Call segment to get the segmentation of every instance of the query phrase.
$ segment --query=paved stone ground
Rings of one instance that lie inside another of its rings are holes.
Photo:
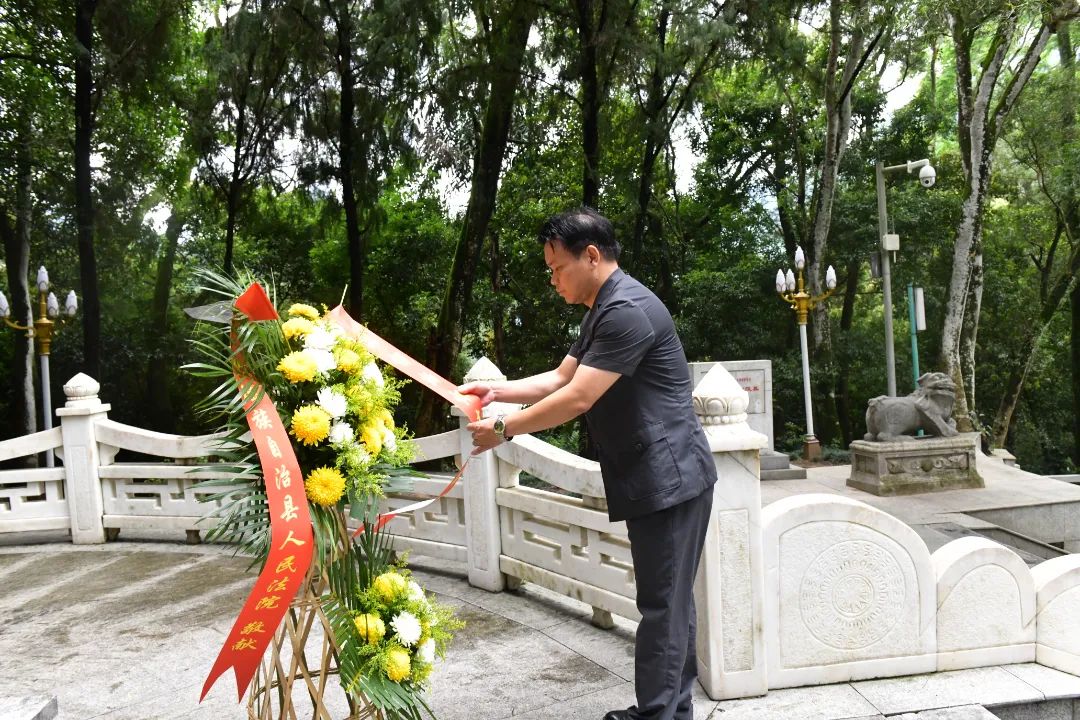
[[[180,718],[245,718],[245,709],[237,705],[232,673],[222,677],[201,706],[197,700],[204,678],[254,579],[244,561],[215,546],[189,546],[176,542],[117,542],[102,546],[73,546],[65,542],[5,547],[0,537],[0,697],[57,696],[60,720],[150,720]],[[633,702],[633,623],[618,618],[610,632],[592,627],[588,607],[531,585],[512,593],[493,594],[467,585],[462,568],[417,556],[413,570],[422,583],[457,610],[466,623],[444,665],[433,675],[433,707],[440,720],[493,720],[512,717],[533,720],[599,720],[606,710]],[[920,720],[986,718],[977,703],[1012,705],[1054,700],[1072,712],[1075,697],[1080,696],[1080,679],[1033,664],[775,691],[762,698],[716,703],[698,691],[694,716],[699,720],[810,720],[908,718],[935,708],[955,708],[921,715]],[[1002,715],[1014,718],[1044,717],[1036,714]]]
[[[73,546],[65,542],[0,547],[0,697],[57,695],[60,720],[245,717],[237,704],[231,671],[220,679],[201,706],[197,700],[204,678],[253,582],[246,560],[232,557],[223,547],[185,545],[178,542],[119,542],[98,546]],[[433,707],[440,720],[513,717],[542,718],[600,717],[607,710],[632,703],[634,623],[620,619],[614,631],[593,628],[588,607],[531,585],[513,593],[494,594],[468,586],[462,568],[418,557],[413,566],[418,580],[456,610],[465,623],[446,662],[433,676]],[[700,693],[697,717],[705,718],[717,705]]]
[[[232,557],[225,547],[183,545],[182,534],[149,533],[137,543],[126,533],[119,542],[98,546],[72,546],[63,535],[0,536],[0,704],[28,696],[57,696],[60,720],[153,720],[170,718],[246,718],[245,708],[238,706],[231,671],[221,678],[201,706],[197,699],[204,679],[254,579],[245,559]],[[467,621],[443,666],[433,675],[433,708],[440,720],[495,720],[512,717],[533,720],[599,720],[606,711],[633,703],[633,640],[636,624],[617,617],[614,630],[602,631],[589,624],[589,607],[529,584],[514,593],[494,594],[468,586],[462,566],[415,556],[414,569],[418,579]],[[881,720],[884,716],[936,720],[985,718],[981,704],[1008,720],[1042,717],[1080,720],[1080,678],[1035,665],[1021,665],[775,691],[762,698],[716,703],[699,690],[694,703],[696,720]],[[1080,498],[1079,488],[979,460],[988,488],[905,498],[878,498],[844,487],[844,468],[811,469],[808,480],[763,483],[764,503],[798,492],[853,493],[914,525],[940,522],[969,510],[1023,504],[1075,502]],[[1054,715],[1028,713],[1030,703],[1052,703]]]

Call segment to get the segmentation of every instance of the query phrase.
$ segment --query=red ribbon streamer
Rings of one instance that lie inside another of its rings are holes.
[[[266,562],[253,588],[209,673],[200,697],[201,702],[215,682],[229,667],[233,667],[237,683],[238,699],[242,699],[270,641],[307,574],[313,553],[313,532],[300,467],[274,404],[258,382],[244,374],[243,358],[238,358],[234,371],[244,397],[246,416],[261,463],[271,522],[270,548]],[[252,321],[278,319],[278,314],[261,286],[253,283],[236,301],[236,307]]]
[[[480,419],[482,413],[479,397],[459,393],[453,384],[356,321],[339,305],[327,315],[342,328],[348,336],[362,344],[372,355],[395,368],[438,394],[462,411],[465,416],[474,421]],[[422,509],[448,494],[458,483],[468,463],[467,458],[449,484],[435,497],[379,515],[373,527],[376,532],[397,515]],[[366,526],[362,525],[354,532],[353,537],[364,531]]]
[[[472,395],[464,395],[458,392],[455,385],[377,335],[356,321],[339,305],[329,313],[328,317],[339,325],[348,336],[359,342],[374,356],[430,389],[460,409],[471,420],[478,420],[481,416],[480,399]]]

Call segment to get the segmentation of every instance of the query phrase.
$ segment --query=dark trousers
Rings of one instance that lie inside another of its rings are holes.
[[[636,579],[638,608],[642,616],[636,635],[635,656],[635,687],[637,704],[629,710],[632,717],[644,720],[693,720],[691,695],[697,676],[695,640],[696,618],[693,596],[693,588],[713,502],[713,491],[711,487],[698,497],[670,508],[626,521]]]

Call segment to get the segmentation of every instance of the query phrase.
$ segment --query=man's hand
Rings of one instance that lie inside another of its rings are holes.
[[[487,383],[481,382],[469,382],[458,387],[457,391],[464,395],[473,395],[480,399],[480,407],[484,407],[495,400],[495,391],[493,387]]]
[[[504,442],[495,433],[493,427],[496,418],[487,418],[475,422],[469,423],[466,428],[473,436],[473,449],[470,455],[474,456],[491,449]]]

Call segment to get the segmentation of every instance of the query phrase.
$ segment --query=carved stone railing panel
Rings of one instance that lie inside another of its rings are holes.
[[[504,557],[523,562],[551,573],[604,590],[632,601],[636,594],[631,556],[624,523],[609,523],[605,513],[584,507],[582,500],[530,488],[499,489],[497,496],[503,532],[502,553]]]
[[[388,525],[389,530],[396,535],[437,543],[464,547],[466,541],[464,499],[463,488],[459,485],[426,507],[408,514],[396,516]],[[415,479],[414,494],[390,496],[381,503],[380,512],[389,512],[406,506],[424,498],[436,497],[450,480],[452,476],[434,475],[428,478]]]
[[[197,466],[163,463],[118,463],[98,468],[102,489],[103,508],[106,518],[104,524],[107,528],[164,527],[172,529],[193,529],[210,526],[206,524],[196,526],[197,520],[218,506],[219,502],[200,500],[221,491],[221,488],[196,488],[203,480],[227,478],[231,475],[212,464]],[[160,524],[154,518],[166,520]],[[140,520],[131,521],[134,516]]]
[[[64,489],[64,468],[56,467],[0,471],[0,533],[65,528],[70,525],[70,516]]]

